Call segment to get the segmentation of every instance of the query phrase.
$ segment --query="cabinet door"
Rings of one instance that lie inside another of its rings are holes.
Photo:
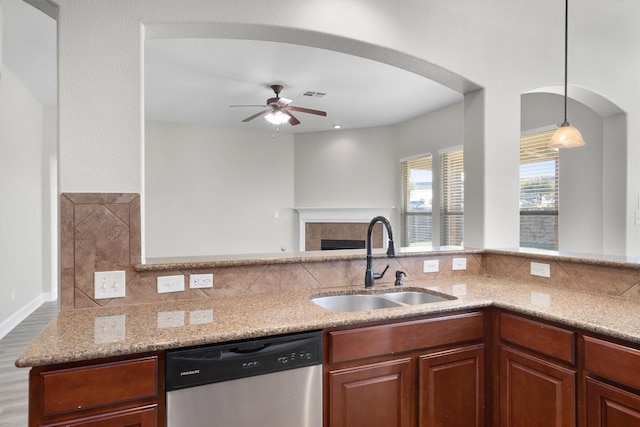
[[[412,366],[410,357],[391,361],[333,371],[329,373],[330,400],[329,421],[329,427],[407,427],[411,425],[415,407],[413,403],[414,395],[414,386],[411,377]]]
[[[419,419],[418,426],[423,427],[437,426],[442,427],[479,427],[484,425],[484,345],[476,345],[436,353],[419,357]]]
[[[499,393],[500,411],[500,427],[570,427],[576,425],[575,384],[575,371],[558,365],[505,347],[500,347],[500,389]]]
[[[587,427],[640,427],[640,396],[589,378],[587,378]]]
[[[138,427],[158,427],[157,421],[158,415],[156,405],[150,405],[145,407],[93,416],[75,420],[49,424],[46,427]]]

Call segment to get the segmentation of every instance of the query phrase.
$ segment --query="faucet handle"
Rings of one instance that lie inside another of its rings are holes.
[[[402,280],[402,276],[406,276],[406,273],[398,270],[398,271],[395,272],[395,286],[402,286],[403,284]]]
[[[388,263],[387,265],[383,271],[381,272],[383,273],[374,273],[374,279],[381,279],[389,268],[390,266]]]

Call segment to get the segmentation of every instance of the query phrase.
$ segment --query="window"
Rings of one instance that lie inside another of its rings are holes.
[[[444,246],[448,245],[463,246],[464,204],[464,158],[462,149],[456,149],[454,150],[441,152],[440,156],[441,170],[441,190],[440,244]]]
[[[401,211],[402,223],[402,246],[431,246],[432,240],[432,155],[428,155],[401,162],[402,184],[402,207]]]
[[[548,142],[555,131],[551,130],[522,136],[520,143],[520,246],[523,247],[558,250],[558,206],[559,172],[558,151],[548,148]]]

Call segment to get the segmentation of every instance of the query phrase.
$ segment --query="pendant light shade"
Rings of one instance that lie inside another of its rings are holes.
[[[567,94],[568,54],[568,0],[565,0],[565,50],[564,63],[565,67],[564,72],[564,121],[552,136],[548,147],[554,149],[565,148],[571,148],[586,145],[578,129],[570,125],[567,119]]]
[[[579,130],[571,125],[567,122],[564,122],[553,134],[548,146],[553,149],[578,147],[585,145],[585,143]]]

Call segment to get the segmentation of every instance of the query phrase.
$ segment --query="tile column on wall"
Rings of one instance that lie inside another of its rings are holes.
[[[61,278],[60,301],[62,309],[68,309],[86,307],[94,307],[98,305],[93,299],[94,287],[93,275],[95,271],[103,271],[124,270],[129,278],[136,274],[132,267],[141,261],[141,236],[140,195],[132,193],[63,193],[60,197],[60,248]]]

